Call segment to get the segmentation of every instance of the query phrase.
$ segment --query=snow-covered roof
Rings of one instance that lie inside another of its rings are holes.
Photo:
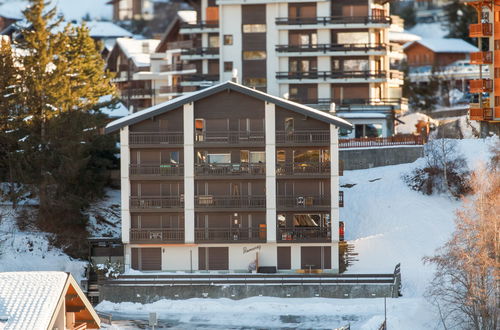
[[[411,42],[404,45],[403,48],[406,49],[416,43],[420,44],[436,53],[464,53],[477,52],[478,48],[472,45],[461,39],[455,38],[422,38],[422,39]]]
[[[98,38],[108,38],[129,37],[133,37],[132,33],[115,24],[111,22],[103,21],[91,21],[85,23],[89,29],[91,37]]]
[[[379,118],[384,119],[388,116],[387,115],[383,113],[371,112],[366,112],[362,111],[356,112],[357,111],[351,112],[342,112],[340,111],[336,114],[340,117],[346,119],[381,119]]]
[[[150,54],[154,53],[156,48],[160,42],[160,40],[154,39],[149,39],[139,40],[128,38],[117,38],[117,45],[124,53],[126,57],[132,60],[137,67],[142,67],[150,65]]]
[[[399,42],[403,43],[405,42],[409,42],[422,39],[421,38],[421,37],[415,34],[411,33],[407,31],[389,31],[389,40],[392,42]]]
[[[0,329],[47,329],[50,323],[68,279],[69,274],[62,272],[5,272],[0,274]]]
[[[440,22],[435,23],[419,23],[407,31],[411,33],[415,34],[423,38],[443,38],[450,33],[446,26]]]
[[[182,11],[178,11],[177,14],[181,19],[182,21],[187,22],[196,22],[197,18],[197,14],[196,11],[190,10],[180,10]]]
[[[0,16],[3,17],[13,19],[17,19],[19,20],[23,18],[23,16],[22,12],[26,7],[26,3],[22,2],[8,1],[8,2],[1,4],[0,5]]]

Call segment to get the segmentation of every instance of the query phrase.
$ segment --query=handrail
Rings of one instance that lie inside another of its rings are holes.
[[[132,175],[141,175],[162,176],[182,176],[184,172],[184,164],[161,164],[129,164],[129,173],[132,177]]]
[[[130,207],[134,209],[148,209],[171,208],[182,208],[184,204],[184,199],[183,194],[179,196],[130,196]]]
[[[307,17],[278,17],[275,21],[276,25],[305,25],[320,24],[324,25],[333,24],[363,24],[367,25],[371,23],[380,24],[389,24],[393,21],[390,16],[370,16],[329,16]]]
[[[200,29],[207,28],[218,28],[219,26],[219,21],[217,20],[199,20],[201,21],[189,22],[185,22],[181,23],[180,28],[192,29],[197,28],[202,28]]]
[[[265,175],[265,163],[214,163],[208,164],[204,163],[202,164],[195,164],[195,174],[198,175],[216,176],[235,175]]]
[[[184,228],[130,228],[130,242],[139,241],[158,241],[162,242],[173,241],[184,241]]]
[[[196,143],[233,143],[231,144],[247,143],[264,142],[265,138],[265,134],[264,131],[205,131],[203,132],[196,133],[195,140]]]
[[[276,73],[276,79],[325,79],[352,79],[356,78],[367,79],[382,79],[387,78],[387,71],[380,70],[380,71],[359,70],[357,71],[299,71],[295,72],[291,71],[282,71]]]
[[[285,175],[303,175],[330,174],[330,162],[287,162],[283,163],[279,162],[276,163],[276,176]]]
[[[339,44],[330,43],[326,44],[310,44],[294,45],[288,44],[280,45],[276,45],[276,52],[309,52],[313,51],[317,52],[350,51],[364,51],[377,50],[381,51],[383,50],[387,50],[387,44],[381,43],[376,44],[372,43]]]
[[[315,144],[319,143],[322,144],[330,142],[330,130],[294,130],[289,132],[281,131],[276,131],[276,143],[279,144]]]
[[[407,135],[397,135],[389,137],[377,137],[363,138],[343,139],[339,139],[339,148],[350,148],[373,147],[389,146],[412,145],[424,145],[424,138],[420,135],[415,135],[409,134]]]
[[[183,144],[183,132],[171,132],[167,133],[161,132],[130,132],[129,137],[129,145],[154,144]]]
[[[331,203],[331,200],[330,196],[321,196],[306,194],[297,194],[295,195],[280,195],[276,196],[277,204],[278,207],[295,208],[321,207],[330,207]]]
[[[195,206],[202,208],[266,208],[266,196],[252,195],[227,196],[205,195],[195,195]]]
[[[181,54],[182,55],[218,55],[220,51],[219,52],[219,47],[196,47],[194,48],[190,48],[182,49]]]
[[[264,242],[266,239],[266,228],[199,228],[195,228],[195,242],[220,242],[243,241],[247,241]]]

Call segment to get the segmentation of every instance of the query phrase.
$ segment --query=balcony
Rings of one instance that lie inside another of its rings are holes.
[[[265,163],[213,163],[211,164],[195,164],[195,175],[200,176],[218,177],[223,176],[261,176],[265,175]]]
[[[314,130],[302,131],[294,130],[289,132],[281,131],[276,131],[276,144],[281,145],[311,145],[309,146],[318,145],[329,145],[330,141],[330,130]]]
[[[263,144],[265,141],[265,135],[263,131],[210,131],[206,132],[197,132],[195,138],[195,142],[200,145],[207,145],[211,144],[218,145],[227,145],[225,144],[240,145],[247,144],[254,145],[257,143]]]
[[[340,53],[350,53],[355,52],[359,53],[382,52],[387,52],[387,44],[362,44],[316,44],[294,45],[276,45],[276,51],[280,53]]]
[[[184,243],[184,229],[170,228],[151,228],[145,229],[132,228],[130,231],[130,242],[138,244],[167,243]]]
[[[192,48],[194,44],[193,41],[194,40],[186,40],[184,41],[180,41],[168,42],[167,45],[167,50],[180,49],[188,48]]]
[[[474,52],[470,54],[470,63],[473,64],[479,65],[488,64],[492,64],[493,62],[493,53],[490,51],[483,51],[481,52]]]
[[[120,91],[121,97],[121,98],[140,99],[148,99],[152,97],[155,91],[151,88],[131,88],[129,89],[124,89]]]
[[[130,132],[129,137],[129,146],[151,146],[164,147],[167,145],[177,146],[181,145],[182,146],[184,142],[182,132],[173,132],[169,133],[159,132]]]
[[[193,64],[185,64],[180,63],[176,64],[162,65],[160,67],[160,72],[172,72],[191,71],[196,70],[196,66]]]
[[[321,98],[308,99],[298,98],[292,98],[289,100],[299,103],[308,105],[321,110],[329,110],[332,103],[335,103],[336,108],[336,112],[365,110],[368,111],[384,111],[388,112],[397,111],[406,111],[408,108],[408,99],[404,98],[371,98],[349,99]]]
[[[182,49],[181,56],[181,58],[192,59],[194,58],[192,57],[199,57],[204,59],[207,58],[214,58],[218,57],[219,53],[219,47],[196,47],[194,48]]]
[[[493,108],[480,108],[478,104],[472,104],[470,105],[469,114],[470,120],[481,121],[488,121],[493,120]]]
[[[137,164],[131,164],[129,167],[129,173],[130,177],[152,177],[156,178],[161,177],[167,177],[171,176],[175,177],[179,176],[183,176],[184,168],[183,164],[158,164],[154,165],[148,164],[149,165]]]
[[[330,196],[312,196],[302,195],[300,196],[277,196],[277,207],[283,209],[329,209],[331,205],[331,201]]]
[[[284,242],[288,243],[297,242],[304,243],[311,242],[331,242],[331,233],[330,228],[312,227],[278,227],[277,234],[277,242]]]
[[[219,80],[219,75],[217,74],[191,74],[193,75],[189,75],[183,76],[183,81],[188,82],[195,82],[208,81],[212,81],[214,82]]]
[[[313,25],[320,25],[324,26],[329,25],[346,25],[346,29],[351,27],[348,25],[360,25],[364,26],[373,25],[387,25],[387,26],[391,24],[391,16],[325,16],[323,17],[278,17],[275,22],[277,26],[290,25],[297,25],[301,26],[304,25],[308,26]]]
[[[247,196],[243,195],[239,196],[225,196],[203,195],[195,196],[195,206],[199,208],[206,208],[210,209],[214,208],[231,209],[260,209],[266,207],[266,196]]]
[[[130,208],[133,209],[143,210],[154,209],[161,209],[182,208],[184,204],[184,199],[183,195],[179,196],[150,196],[138,197],[134,196],[130,197]]]
[[[208,21],[203,21],[189,22],[181,23],[179,33],[184,34],[200,33],[205,32],[217,32],[219,27],[219,21],[217,20],[212,20]]]
[[[489,79],[477,79],[473,80],[470,80],[470,86],[469,84],[470,89],[470,93],[481,93],[488,92],[488,93],[493,91],[493,80]]]
[[[470,24],[469,27],[469,37],[474,38],[488,37],[493,35],[493,27],[492,23],[479,23],[477,24]]]
[[[266,227],[260,228],[195,228],[195,241],[198,243],[229,243],[252,242],[258,243],[261,242],[266,242]]]
[[[187,87],[181,86],[161,86],[158,91],[160,95],[161,94],[179,94],[196,91],[196,87],[190,86],[185,86]]]
[[[382,81],[387,79],[387,71],[308,71],[296,72],[287,71],[283,72],[276,72],[276,79],[299,80],[341,80],[344,82],[348,82],[349,79],[354,80],[351,82],[379,80]]]
[[[279,161],[276,165],[276,175],[279,176],[309,177],[314,176],[330,176],[330,162],[306,162],[284,163],[279,163]]]

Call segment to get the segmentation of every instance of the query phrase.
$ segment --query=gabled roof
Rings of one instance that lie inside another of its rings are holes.
[[[453,38],[425,38],[405,44],[403,47],[405,50],[417,43],[427,48],[436,53],[464,53],[477,52],[478,48],[465,41],[461,39]]]
[[[87,321],[92,321],[99,327],[100,320],[90,304],[72,277],[69,273],[53,271],[35,271],[31,272],[6,272],[0,273],[0,329],[51,329],[57,317],[56,312],[64,301],[67,292],[69,287],[73,287],[93,319]]]
[[[145,40],[126,38],[117,38],[116,45],[122,50],[126,57],[132,60],[134,64],[138,67],[142,67],[149,66],[151,62],[150,55],[155,52],[155,50],[160,42],[160,40],[154,39],[143,39]],[[144,50],[147,46],[147,51]]]
[[[123,127],[135,124],[147,119],[154,117],[175,109],[185,104],[197,101],[219,92],[231,90],[268,102],[273,103],[279,106],[303,115],[309,117],[343,128],[352,129],[353,125],[345,120],[326,112],[322,111],[297,103],[262,92],[230,81],[227,81],[199,91],[189,93],[160,104],[135,113],[123,118],[113,121],[106,126],[105,133],[111,133]]]

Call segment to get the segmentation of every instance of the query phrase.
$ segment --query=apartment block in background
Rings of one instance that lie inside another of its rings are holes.
[[[475,120],[480,122],[482,136],[493,134],[500,134],[500,1],[496,0],[482,0],[480,1],[464,1],[469,5],[473,6],[477,12],[477,24],[470,24],[469,35],[473,38],[477,38],[478,46],[479,51],[471,53],[470,58],[471,64],[479,65],[480,67],[489,66],[489,74],[483,77],[482,74],[483,70],[479,69],[480,75],[480,79],[470,80],[470,92],[478,95],[470,105],[469,116],[471,120]]]
[[[154,0],[109,0],[107,4],[112,5],[113,15],[113,21],[134,20],[149,20],[153,18],[154,12]]]
[[[155,270],[174,271],[210,271],[214,270],[244,272],[261,267],[286,271],[320,269],[326,272],[339,272],[339,242],[343,239],[344,227],[339,216],[339,207],[343,206],[343,193],[339,191],[338,128],[350,129],[353,125],[327,112],[321,111],[283,99],[229,81],[179,97],[112,122],[105,128],[108,133],[119,131],[121,147],[122,239],[125,246],[125,267],[147,271]]]

